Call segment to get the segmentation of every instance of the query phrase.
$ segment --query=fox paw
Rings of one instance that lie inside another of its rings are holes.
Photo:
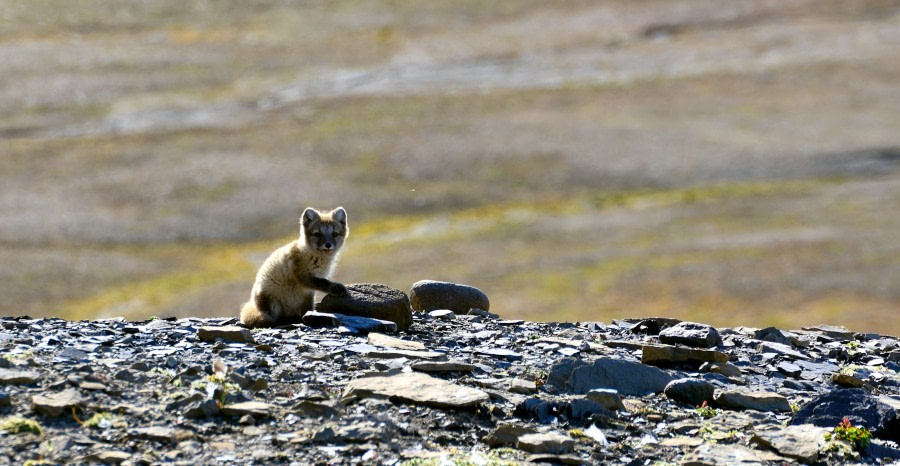
[[[342,284],[338,283],[332,283],[329,289],[328,294],[336,296],[344,296],[348,295],[348,291],[346,287]]]

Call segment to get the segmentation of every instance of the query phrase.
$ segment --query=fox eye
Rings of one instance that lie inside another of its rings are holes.
[[[313,235],[313,237],[317,238],[321,238],[322,236],[321,232],[314,232]]]
[[[332,235],[332,237],[337,238],[337,237],[341,236],[341,234],[337,232],[333,232]]]

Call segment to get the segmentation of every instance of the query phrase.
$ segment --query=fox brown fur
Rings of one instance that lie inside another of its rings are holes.
[[[316,291],[336,295],[346,295],[347,291],[344,285],[330,280],[349,230],[346,212],[341,206],[324,214],[312,208],[306,208],[300,220],[301,225],[299,238],[274,251],[263,264],[257,274],[249,301],[241,306],[240,321],[249,328],[268,327],[300,322],[303,315],[314,308],[314,295]]]

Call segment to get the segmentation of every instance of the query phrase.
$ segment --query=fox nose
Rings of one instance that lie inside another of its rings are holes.
[[[325,243],[323,247],[324,247],[325,250],[331,250],[333,247],[334,246],[330,243]]]

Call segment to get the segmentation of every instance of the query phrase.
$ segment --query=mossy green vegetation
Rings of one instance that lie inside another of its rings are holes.
[[[39,423],[36,421],[29,419],[14,417],[8,417],[0,421],[0,430],[5,431],[11,434],[32,433],[42,435],[43,431]]]

